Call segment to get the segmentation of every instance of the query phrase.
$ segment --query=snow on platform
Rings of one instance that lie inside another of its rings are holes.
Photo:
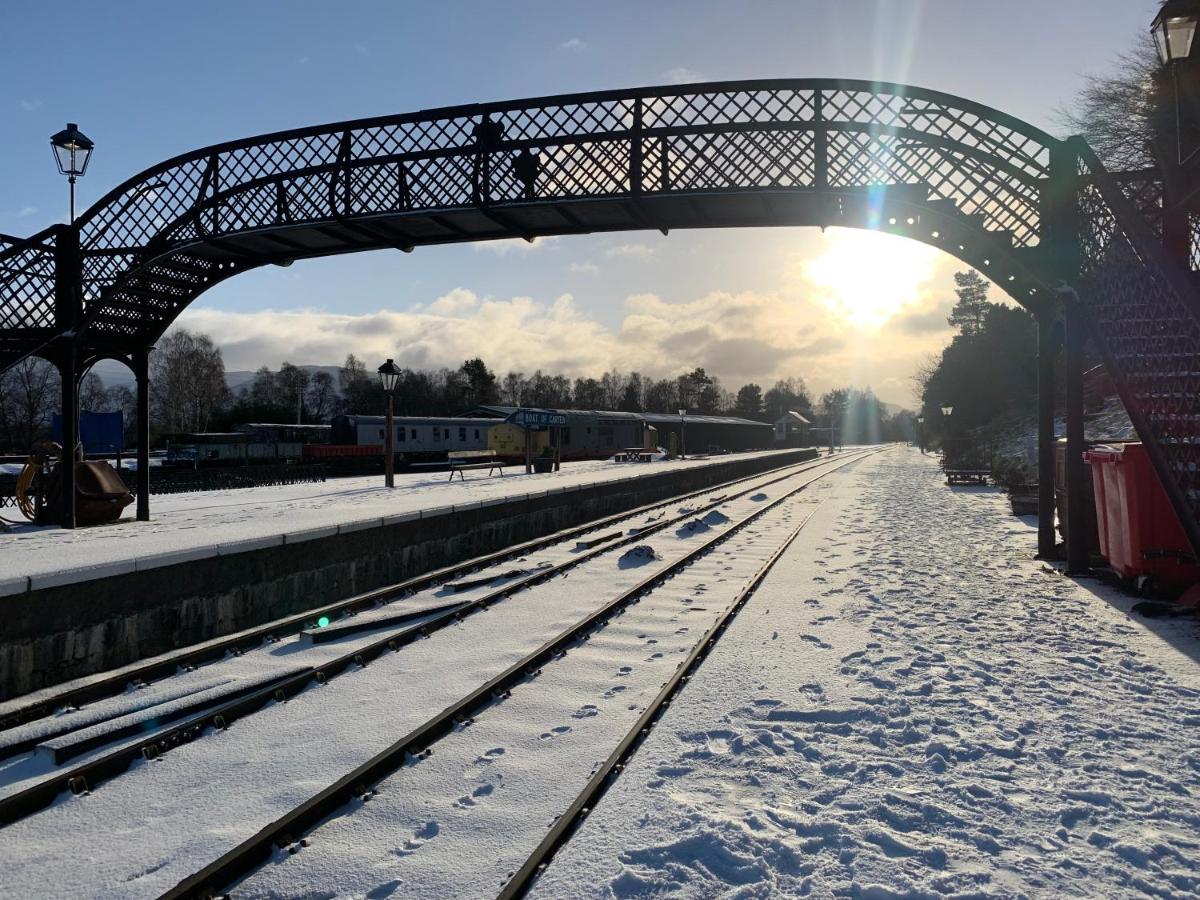
[[[532,890],[532,898],[664,896],[693,897],[840,896],[853,897],[1200,896],[1200,630],[1194,623],[1148,620],[1127,612],[1134,601],[1092,581],[1074,581],[1034,559],[1035,527],[1009,515],[1004,496],[989,488],[946,488],[933,460],[911,451],[884,455],[860,466],[853,491],[839,487],[765,582],[607,794]]]
[[[131,506],[119,523],[70,531],[55,527],[21,526],[12,534],[0,534],[0,596],[208,557],[303,541],[422,516],[448,514],[459,509],[638,477],[645,477],[680,468],[704,466],[781,452],[766,452],[658,462],[640,465],[594,461],[563,464],[561,472],[526,475],[521,466],[511,466],[503,477],[469,473],[467,479],[448,482],[446,472],[397,473],[395,490],[385,489],[381,476],[332,479],[327,482],[151,496],[151,523],[136,522]]]

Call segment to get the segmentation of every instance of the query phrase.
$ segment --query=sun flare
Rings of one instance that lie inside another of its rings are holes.
[[[923,289],[933,276],[940,251],[908,239],[876,232],[847,229],[832,229],[826,234],[827,248],[819,257],[805,262],[803,268],[805,278],[816,297],[844,327],[860,330],[874,330],[905,309],[922,306]]]

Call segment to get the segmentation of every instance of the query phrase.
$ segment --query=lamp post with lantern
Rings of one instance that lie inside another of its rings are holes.
[[[923,428],[925,420],[923,415],[918,415],[916,418],[917,432],[917,442],[921,453],[925,454],[925,446]]]
[[[681,421],[680,456],[681,459],[686,459],[686,417],[688,412],[686,408],[679,408],[678,411]]]
[[[70,223],[75,224],[75,183],[77,178],[85,174],[95,144],[81,132],[75,123],[68,123],[65,129],[54,134],[50,140],[59,172],[68,177],[70,194]]]
[[[1195,39],[1200,23],[1200,0],[1166,0],[1155,15],[1150,29],[1162,68],[1155,82],[1158,106],[1154,119],[1154,139],[1152,143],[1163,176],[1163,246],[1173,261],[1190,269],[1191,245],[1190,219],[1200,208],[1200,180],[1197,176],[1197,165],[1200,161],[1200,43]]]
[[[385,464],[385,484],[387,488],[394,488],[394,393],[398,383],[401,372],[390,357],[378,370],[381,387],[386,397],[385,434],[384,446]]]

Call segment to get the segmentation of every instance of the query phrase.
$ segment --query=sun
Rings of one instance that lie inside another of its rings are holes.
[[[803,274],[809,289],[844,327],[860,330],[876,330],[901,311],[922,304],[922,287],[933,278],[940,251],[909,239],[877,232],[832,228],[824,236],[827,247],[821,255],[803,263]]]

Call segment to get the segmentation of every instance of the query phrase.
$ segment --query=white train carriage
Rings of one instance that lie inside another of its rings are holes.
[[[489,431],[496,423],[494,419],[439,417],[394,417],[393,449],[401,462],[442,461],[450,451],[489,449]],[[385,416],[342,415],[333,418],[333,439],[334,445],[383,446],[385,442]]]

